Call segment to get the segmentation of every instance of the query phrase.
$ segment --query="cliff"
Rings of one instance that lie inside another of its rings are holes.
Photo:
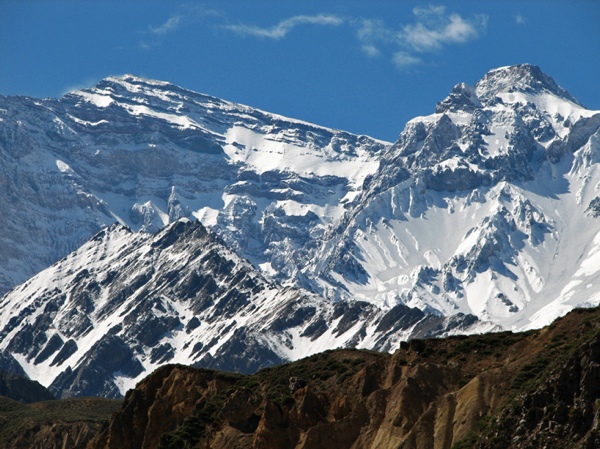
[[[175,365],[162,367],[128,392],[121,408],[89,445],[88,449],[161,448],[336,448],[340,449],[377,448],[423,449],[564,447],[566,437],[574,448],[600,447],[597,425],[600,414],[600,312],[596,309],[576,310],[547,328],[520,334],[504,333],[436,340],[412,340],[393,355],[354,350],[329,351],[294,363],[261,370],[256,375],[240,375]]]

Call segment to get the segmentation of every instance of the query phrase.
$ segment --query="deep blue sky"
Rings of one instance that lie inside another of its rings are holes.
[[[0,0],[0,94],[57,97],[72,89],[92,86],[103,77],[127,73],[169,81],[183,87],[322,125],[394,141],[409,118],[429,114],[457,82],[475,83],[491,68],[525,62],[536,64],[589,108],[600,109],[600,0],[558,1],[548,0],[485,0],[438,2],[343,0],[315,1],[255,0],[191,2],[141,0],[82,0],[62,1]]]

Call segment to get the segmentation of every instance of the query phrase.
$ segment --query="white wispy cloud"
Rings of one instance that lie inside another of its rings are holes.
[[[422,63],[422,59],[405,51],[401,51],[394,53],[392,61],[397,68],[401,70],[404,70],[412,66],[418,65]]]
[[[360,42],[362,51],[369,57],[380,56],[387,52],[391,52],[391,60],[398,69],[402,70],[424,63],[422,54],[438,51],[447,46],[464,43],[478,38],[486,30],[488,17],[484,15],[478,15],[468,18],[456,13],[448,13],[445,6],[429,6],[427,7],[415,7],[412,12],[414,19],[412,23],[401,24],[394,29],[387,26],[383,20],[373,19],[360,19],[350,22],[356,30],[356,36]]]
[[[480,37],[486,31],[488,18],[485,14],[466,17],[454,12],[448,12],[445,6],[414,7],[412,11],[413,19],[410,23],[405,22],[394,27],[389,27],[384,20],[374,18],[346,17],[333,14],[298,15],[286,18],[271,26],[266,27],[245,23],[232,24],[226,15],[214,10],[188,4],[182,6],[162,24],[150,28],[145,34],[151,38],[140,42],[141,48],[150,49],[161,41],[164,36],[207,16],[219,16],[220,20],[214,21],[213,26],[228,30],[238,35],[273,40],[281,40],[298,27],[307,26],[320,26],[339,27],[343,25],[344,30],[352,30],[361,52],[369,58],[387,57],[400,71],[425,63],[425,54],[440,51],[448,46],[467,43]],[[520,14],[514,17],[517,23],[524,23],[525,19]]]
[[[514,18],[515,18],[515,22],[520,25],[524,25],[526,22],[526,21],[525,17],[520,14],[516,14]]]
[[[411,50],[418,52],[429,52],[438,50],[447,45],[463,43],[476,38],[486,29],[488,17],[484,15],[478,15],[471,19],[467,19],[455,13],[447,15],[444,6],[431,6],[427,8],[416,8],[412,11],[416,19],[416,23],[404,25],[398,35],[400,41]]]
[[[350,22],[356,29],[356,36],[361,44],[361,49],[368,57],[377,57],[382,55],[381,45],[389,44],[394,38],[394,34],[390,29],[386,27],[383,21],[378,19],[361,19]]]
[[[176,11],[161,24],[157,26],[150,26],[145,30],[139,33],[144,36],[140,41],[138,46],[145,50],[149,50],[160,44],[163,38],[167,35],[173,33],[186,26],[199,22],[208,17],[223,17],[223,13],[215,9],[207,8],[202,5],[186,4],[182,4],[176,8]]]
[[[384,21],[379,19],[362,19],[353,22],[358,31],[356,32],[358,39],[362,42],[391,42],[394,38],[394,32],[386,26]]]
[[[300,15],[291,17],[283,20],[271,27],[262,27],[245,24],[231,25],[226,25],[225,28],[241,35],[272,39],[276,40],[284,38],[291,31],[295,28],[302,25],[338,26],[344,23],[344,19],[339,16],[320,14],[311,16],[307,15]]]
[[[373,45],[367,44],[362,44],[361,49],[367,56],[375,58],[381,56],[382,54],[381,50],[377,47]]]
[[[166,22],[161,25],[157,27],[150,27],[150,32],[156,35],[164,35],[174,31],[181,25],[183,16],[178,14],[177,15],[171,16]]]

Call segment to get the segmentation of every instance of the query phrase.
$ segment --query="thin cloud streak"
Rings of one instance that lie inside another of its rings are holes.
[[[167,35],[175,32],[182,28],[198,22],[208,17],[223,17],[223,14],[215,9],[205,8],[201,5],[184,4],[179,6],[173,14],[162,24],[155,27],[151,26],[146,30],[139,32],[147,37],[139,42],[139,47],[145,50],[150,50],[160,44],[163,38]]]
[[[235,25],[228,25],[224,27],[229,30],[241,35],[278,40],[286,37],[288,33],[298,26],[304,25],[338,26],[344,24],[344,19],[334,15],[327,15],[321,14],[315,16],[299,15],[283,20],[276,25],[267,28],[243,24]]]
[[[167,34],[176,30],[181,24],[182,16],[180,15],[176,15],[169,18],[165,23],[160,26],[156,27],[150,27],[150,32],[156,35],[161,36]]]

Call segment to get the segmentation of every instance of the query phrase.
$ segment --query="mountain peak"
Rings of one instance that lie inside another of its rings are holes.
[[[455,112],[459,110],[467,112],[473,112],[474,109],[481,106],[473,87],[469,86],[464,83],[460,83],[455,85],[446,99],[445,99],[437,104],[435,112],[440,113],[447,111]]]
[[[124,74],[120,75],[110,76],[103,79],[98,83],[100,85],[104,83],[132,84],[142,84],[158,86],[171,86],[172,84],[168,82],[147,78],[141,77],[131,74]]]
[[[189,91],[169,82],[148,78],[146,78],[131,74],[109,76],[100,80],[91,90],[103,92],[105,91],[118,93],[125,96],[142,94],[154,96],[162,96],[161,92],[174,92],[186,95],[203,95],[196,92]]]
[[[496,97],[500,93],[506,92],[539,93],[545,91],[567,100],[576,104],[581,105],[571,94],[557,84],[554,79],[544,73],[538,66],[531,64],[518,64],[520,65],[507,66],[494,69],[490,71],[479,81],[474,86],[476,95],[482,100],[490,100]]]

